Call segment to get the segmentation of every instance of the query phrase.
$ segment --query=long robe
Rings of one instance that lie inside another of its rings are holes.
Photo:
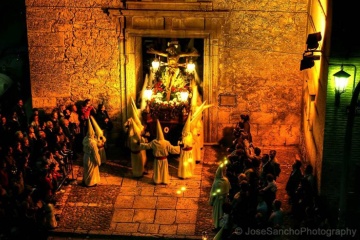
[[[187,132],[189,133],[184,137],[183,137],[182,141],[184,145],[180,153],[178,171],[178,177],[181,178],[189,178],[193,176],[193,173],[195,168],[195,164],[193,154],[193,149],[194,141],[191,132]]]
[[[100,182],[100,174],[99,167],[101,164],[101,159],[100,157],[96,139],[86,136],[83,141],[83,150],[84,154],[83,159],[83,166],[84,170],[83,175],[83,182],[85,186],[93,186]]]
[[[137,144],[139,140],[138,136],[135,134],[133,135],[128,137],[128,146],[130,147],[131,155],[131,161],[132,171],[133,177],[139,177],[143,176],[144,171],[144,167],[147,161],[146,150],[141,149],[139,145]],[[145,142],[145,138],[141,138],[139,142]]]
[[[159,140],[155,139],[148,143],[141,143],[140,146],[141,149],[152,149],[153,154],[154,158],[154,171],[153,180],[155,184],[168,184],[170,180],[169,172],[168,167],[168,160],[167,158],[169,154],[179,154],[180,152],[180,146],[173,146],[169,141],[165,140]]]
[[[214,228],[219,228],[221,227],[220,223],[220,219],[223,215],[224,213],[222,208],[223,204],[227,201],[227,197],[231,188],[229,180],[223,175],[223,171],[226,171],[222,168],[224,167],[219,166],[216,172],[214,181],[211,190],[210,195],[209,202],[212,207],[212,217]]]

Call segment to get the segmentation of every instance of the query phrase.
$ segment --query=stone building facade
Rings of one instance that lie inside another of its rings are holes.
[[[95,104],[104,102],[115,124],[114,138],[121,136],[121,126],[127,117],[129,100],[136,95],[136,90],[143,80],[141,76],[141,61],[139,39],[146,36],[188,38],[196,37],[204,39],[204,91],[203,100],[216,106],[204,112],[205,139],[207,143],[218,143],[223,141],[239,119],[239,114],[249,114],[254,142],[259,146],[300,145],[303,84],[303,80],[299,65],[307,35],[307,1],[298,1],[292,2],[280,0],[269,3],[262,1],[235,1],[213,0],[201,1],[114,1],[108,0],[90,1],[58,1],[26,0],[32,102],[33,106],[46,109],[61,104],[67,104],[91,98]]]

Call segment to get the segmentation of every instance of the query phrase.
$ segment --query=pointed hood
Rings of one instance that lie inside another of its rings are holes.
[[[103,136],[103,131],[98,124],[93,116],[90,116],[90,119],[94,129],[95,133],[96,136],[99,137]]]
[[[132,126],[133,134],[137,136],[138,140],[142,139],[141,138],[141,131],[137,124],[133,121],[132,120],[131,128]]]
[[[189,132],[191,131],[191,112],[190,112],[187,119],[182,131],[182,135],[184,136]]]
[[[87,124],[88,122],[88,127],[87,136],[90,137],[94,137],[95,135],[95,133],[93,127],[91,123],[90,118],[86,121],[88,121]]]
[[[215,176],[216,179],[220,179],[224,177],[224,168],[225,166],[222,162],[218,167],[216,171]]]
[[[191,122],[191,123],[195,123],[199,120],[200,120],[202,116],[202,112],[206,109],[215,106],[212,104],[206,104],[206,101],[205,101],[198,107],[197,107],[195,112],[192,117]]]
[[[197,106],[198,97],[199,95],[198,91],[198,87],[195,83],[192,88],[191,106],[191,110],[192,110],[194,114],[195,112],[195,110]]]
[[[156,132],[157,134],[156,139],[159,140],[165,140],[161,125],[159,120],[157,118],[157,127]]]
[[[131,102],[132,116],[133,120],[140,129],[140,131],[143,131],[144,126],[142,124],[140,116],[142,116],[139,113],[135,103],[132,97],[131,98]]]

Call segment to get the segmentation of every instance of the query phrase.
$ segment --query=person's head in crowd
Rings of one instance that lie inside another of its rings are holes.
[[[272,174],[268,173],[266,176],[266,179],[268,183],[270,183],[274,181],[274,176]]]
[[[274,211],[280,210],[281,208],[282,203],[281,200],[277,199],[276,198],[273,202],[273,207]]]
[[[298,170],[301,168],[302,164],[300,160],[295,160],[295,162],[292,166],[295,171],[295,169]]]
[[[259,147],[255,147],[254,150],[254,152],[256,156],[260,156],[261,153],[261,149]]]
[[[270,150],[269,155],[270,159],[273,160],[276,156],[276,152],[277,154],[276,150]]]
[[[245,173],[240,173],[238,176],[238,180],[239,184],[243,181],[245,180],[246,182],[247,178]]]
[[[311,166],[310,164],[306,166],[305,170],[305,174],[312,174],[313,173],[313,169],[312,164]]]
[[[249,115],[241,114],[240,117],[241,121],[244,122],[248,122],[250,120]]]

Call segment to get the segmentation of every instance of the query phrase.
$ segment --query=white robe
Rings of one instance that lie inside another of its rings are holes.
[[[90,138],[86,136],[83,141],[83,149],[84,153],[83,160],[83,166],[84,170],[83,175],[83,183],[87,186],[91,186],[95,185],[100,182],[100,174],[99,167],[101,164],[101,159],[99,153],[98,147],[97,146],[97,142],[95,138]]]
[[[182,141],[184,145],[180,153],[178,171],[178,177],[181,178],[189,178],[193,176],[193,173],[195,168],[195,164],[193,154],[193,149],[194,141],[191,132],[190,132],[184,137],[183,137]]]
[[[152,149],[154,158],[154,172],[153,179],[155,184],[168,184],[170,180],[169,172],[168,167],[168,163],[167,156],[170,154],[179,154],[180,152],[180,146],[173,146],[169,141],[165,140],[159,140],[155,139],[148,143],[141,143],[140,146],[141,149]]]
[[[139,177],[143,176],[144,171],[144,167],[147,161],[146,150],[141,149],[139,145],[137,144],[139,140],[137,136],[138,135],[128,136],[128,146],[130,147],[131,155],[131,161],[132,171],[133,177]],[[140,142],[145,142],[144,138],[141,138]]]

